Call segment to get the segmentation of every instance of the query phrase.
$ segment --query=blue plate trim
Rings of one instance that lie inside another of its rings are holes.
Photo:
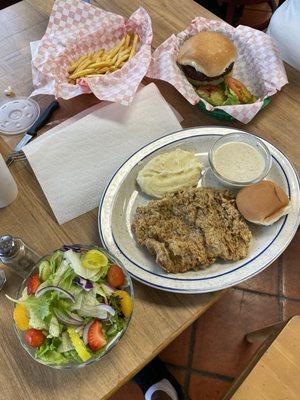
[[[124,257],[133,264],[145,272],[159,277],[165,279],[194,282],[195,281],[210,280],[214,278],[218,278],[222,276],[227,275],[245,266],[256,259],[270,247],[274,242],[277,238],[281,232],[287,220],[287,216],[285,216],[283,223],[274,239],[270,242],[268,246],[253,258],[246,263],[230,271],[217,275],[209,277],[203,278],[193,279],[177,278],[167,277],[147,270],[142,267],[138,264],[133,261],[122,251],[117,243],[113,234],[112,235],[116,245],[119,250]],[[116,171],[110,180],[106,187],[100,202],[99,209],[98,226],[101,240],[106,248],[107,246],[103,237],[101,225],[100,223],[101,211],[105,195],[111,183],[115,176],[127,161],[130,159],[141,150],[146,147],[150,144],[155,142],[160,139],[156,139],[141,148],[131,155]],[[169,289],[173,291],[181,292],[185,292],[185,291],[181,289],[177,289],[172,287],[164,286],[157,285],[144,280],[134,274],[129,272],[134,278],[140,281],[150,285],[157,288],[163,289]],[[289,182],[285,171],[279,161],[272,154],[272,157],[277,163],[280,167],[285,177],[287,183],[289,199],[291,194]],[[180,138],[175,141],[164,145],[159,148],[160,149],[187,138]],[[248,278],[255,275],[265,268],[267,266],[263,266],[260,270],[256,271],[253,275],[249,276]],[[192,138],[202,137],[207,135],[200,134],[198,135],[193,135]],[[269,143],[273,146],[286,158],[284,154],[267,140],[262,139]],[[139,161],[141,161],[159,149],[156,149]],[[181,132],[182,130],[166,135],[165,137],[173,135],[175,133]],[[217,134],[211,134],[208,136],[221,136],[223,135]],[[189,128],[182,131],[189,130],[194,128]],[[191,290],[186,290],[187,294]],[[299,178],[298,183],[300,187]],[[275,259],[275,257],[270,263]]]

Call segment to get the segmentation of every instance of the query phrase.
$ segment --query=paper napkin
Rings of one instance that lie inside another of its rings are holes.
[[[151,83],[139,91],[131,105],[126,107],[115,103],[97,109],[75,122],[60,129],[51,130],[24,147],[25,154],[43,190],[59,224],[62,224],[97,207],[102,193],[109,180],[118,167],[131,155],[146,144],[167,134],[182,129],[176,116],[155,85]]]

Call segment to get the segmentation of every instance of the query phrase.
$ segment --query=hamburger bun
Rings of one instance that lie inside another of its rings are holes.
[[[288,197],[281,187],[274,182],[269,180],[264,180],[259,183],[246,187],[240,190],[236,198],[236,203],[239,210],[246,220],[256,224],[265,225],[270,225],[278,220],[290,210]]]
[[[181,65],[188,79],[194,84],[217,84],[223,81],[225,77],[230,73],[237,56],[235,45],[230,39],[221,33],[210,31],[203,31],[191,37],[184,42],[179,52],[177,59],[178,64]]]

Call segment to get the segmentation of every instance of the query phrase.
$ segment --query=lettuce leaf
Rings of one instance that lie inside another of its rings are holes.
[[[61,339],[61,343],[59,347],[58,346],[58,350],[61,354],[62,353],[68,352],[74,349],[74,347],[67,332],[62,332]]]
[[[37,319],[44,320],[50,315],[51,315],[50,304],[51,304],[51,300],[46,299],[42,297],[38,298],[34,296],[29,296],[26,300],[21,302],[26,308],[29,312],[30,313],[34,314]]]
[[[50,364],[65,364],[69,362],[68,358],[67,358],[62,354],[58,352],[58,349],[62,341],[58,338],[49,338],[44,341],[44,343],[37,349],[36,353],[36,357],[43,361],[44,362]]]
[[[58,321],[56,317],[53,315],[51,318],[49,326],[49,336],[52,337],[59,337],[60,333],[60,326]]]
[[[49,260],[49,262],[51,266],[52,270],[52,272],[55,272],[60,266],[63,259],[63,252],[59,251],[55,251],[57,252],[54,252]]]
[[[235,105],[240,104],[240,103],[237,96],[227,87],[226,86],[225,93],[225,94],[227,98],[223,105]]]
[[[32,328],[40,330],[47,330],[48,328],[48,327],[47,323],[38,317],[34,311],[30,310],[29,313],[29,326]]]
[[[59,282],[59,286],[64,289],[68,291],[70,291],[70,289],[73,285],[73,281],[76,275],[74,271],[71,267],[68,267],[65,271],[62,277]]]
[[[48,284],[48,285],[52,285],[57,286],[59,283],[63,278],[66,271],[68,270],[69,266],[67,261],[65,260],[63,260],[60,264],[55,273],[51,275],[49,279],[47,280]]]
[[[68,351],[63,353],[65,358],[70,362],[82,363],[82,361],[78,355],[75,349]]]

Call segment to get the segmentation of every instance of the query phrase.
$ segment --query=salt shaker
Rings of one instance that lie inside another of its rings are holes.
[[[15,200],[17,196],[18,192],[17,186],[1,154],[0,155],[0,208],[3,208],[7,206]]]
[[[8,235],[3,235],[5,236],[0,236],[0,262],[6,265],[15,272],[22,277],[25,278],[27,277],[31,269],[37,264],[41,257],[25,244],[22,239]]]

